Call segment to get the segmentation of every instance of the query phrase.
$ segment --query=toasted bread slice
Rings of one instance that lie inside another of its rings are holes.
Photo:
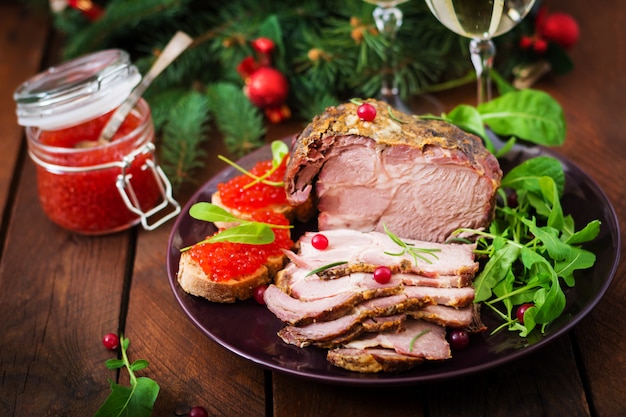
[[[182,289],[188,293],[197,296],[205,298],[210,301],[222,303],[233,303],[239,300],[249,299],[253,296],[255,288],[261,285],[271,283],[277,271],[283,267],[286,261],[286,256],[282,255],[269,257],[264,265],[260,266],[254,273],[232,279],[225,281],[214,281],[209,278],[202,269],[192,258],[189,252],[183,252],[181,255],[177,277],[178,282]]]

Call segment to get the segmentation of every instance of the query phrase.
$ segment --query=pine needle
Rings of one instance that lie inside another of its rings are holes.
[[[192,178],[193,170],[202,166],[202,159],[206,154],[200,145],[207,139],[209,115],[208,100],[204,95],[191,89],[172,106],[163,130],[161,156],[161,163],[162,167],[172,183],[176,187]]]
[[[252,105],[239,86],[228,83],[217,83],[210,86],[207,93],[213,110],[212,114],[220,131],[224,136],[224,142],[228,150],[236,156],[241,156],[259,147],[263,144],[262,138],[265,134],[264,120],[260,111]]]

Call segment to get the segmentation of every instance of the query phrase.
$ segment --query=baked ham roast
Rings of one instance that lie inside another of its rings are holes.
[[[373,121],[362,121],[357,115],[358,104],[350,102],[329,108],[322,114],[317,116],[296,138],[286,170],[285,183],[288,201],[295,206],[303,204],[312,196],[319,211],[318,218],[318,230],[345,229],[382,232],[384,224],[398,236],[434,242],[444,242],[457,227],[478,228],[487,226],[492,219],[496,193],[503,175],[497,160],[484,146],[480,138],[444,121],[423,119],[393,110],[385,102],[369,99],[364,101],[374,106],[378,113]]]

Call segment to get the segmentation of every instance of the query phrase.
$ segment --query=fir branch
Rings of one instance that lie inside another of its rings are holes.
[[[259,147],[263,144],[262,138],[265,133],[264,121],[262,115],[258,109],[252,105],[239,86],[228,83],[217,83],[210,86],[207,94],[209,98],[213,112],[213,116],[219,129],[224,135],[224,142],[228,150],[236,156],[241,156]]]
[[[163,169],[168,176],[174,187],[178,187],[183,183],[191,180],[194,169],[202,167],[202,158],[206,155],[201,146],[202,142],[206,140],[208,132],[209,110],[208,100],[204,95],[192,89],[184,95],[172,106],[163,130],[161,156],[161,164]]]
[[[103,16],[80,31],[67,38],[64,50],[65,58],[71,58],[89,52],[114,46],[115,37],[129,34],[138,37],[134,31],[139,25],[147,23],[152,24],[156,21],[165,22],[169,20],[174,20],[176,16],[183,14],[186,6],[191,0],[114,0],[109,3]],[[175,27],[173,29],[170,35],[174,33]]]

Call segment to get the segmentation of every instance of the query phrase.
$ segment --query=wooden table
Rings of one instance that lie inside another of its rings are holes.
[[[131,338],[131,358],[151,361],[144,373],[160,383],[161,391],[155,405],[155,416],[184,415],[192,405],[202,405],[214,416],[468,416],[591,416],[614,417],[626,415],[626,269],[622,264],[604,299],[574,330],[530,356],[479,374],[433,384],[388,388],[351,387],[322,384],[266,371],[235,355],[208,339],[187,319],[171,292],[166,274],[165,255],[172,222],[151,233],[136,229],[104,237],[85,237],[62,230],[47,220],[38,203],[34,164],[26,156],[23,129],[16,125],[12,93],[17,85],[49,64],[51,53],[47,46],[48,22],[9,2],[0,3],[0,195],[2,209],[0,283],[0,409],[3,415],[66,416],[91,416],[108,395],[108,378],[116,379],[116,373],[105,368],[104,361],[113,355],[100,344],[104,333],[122,331]],[[626,211],[626,123],[626,4],[620,0],[608,0],[590,10],[586,0],[559,2],[558,7],[579,19],[582,40],[571,52],[576,70],[565,76],[544,78],[537,87],[551,94],[563,105],[569,129],[567,140],[560,152],[577,164],[599,183],[615,206],[623,231]],[[449,107],[460,102],[473,103],[473,89],[464,89],[439,96]],[[270,128],[269,140],[297,131],[297,123]],[[200,181],[208,179],[219,167],[209,161]],[[182,203],[191,196],[191,188],[177,196]]]

